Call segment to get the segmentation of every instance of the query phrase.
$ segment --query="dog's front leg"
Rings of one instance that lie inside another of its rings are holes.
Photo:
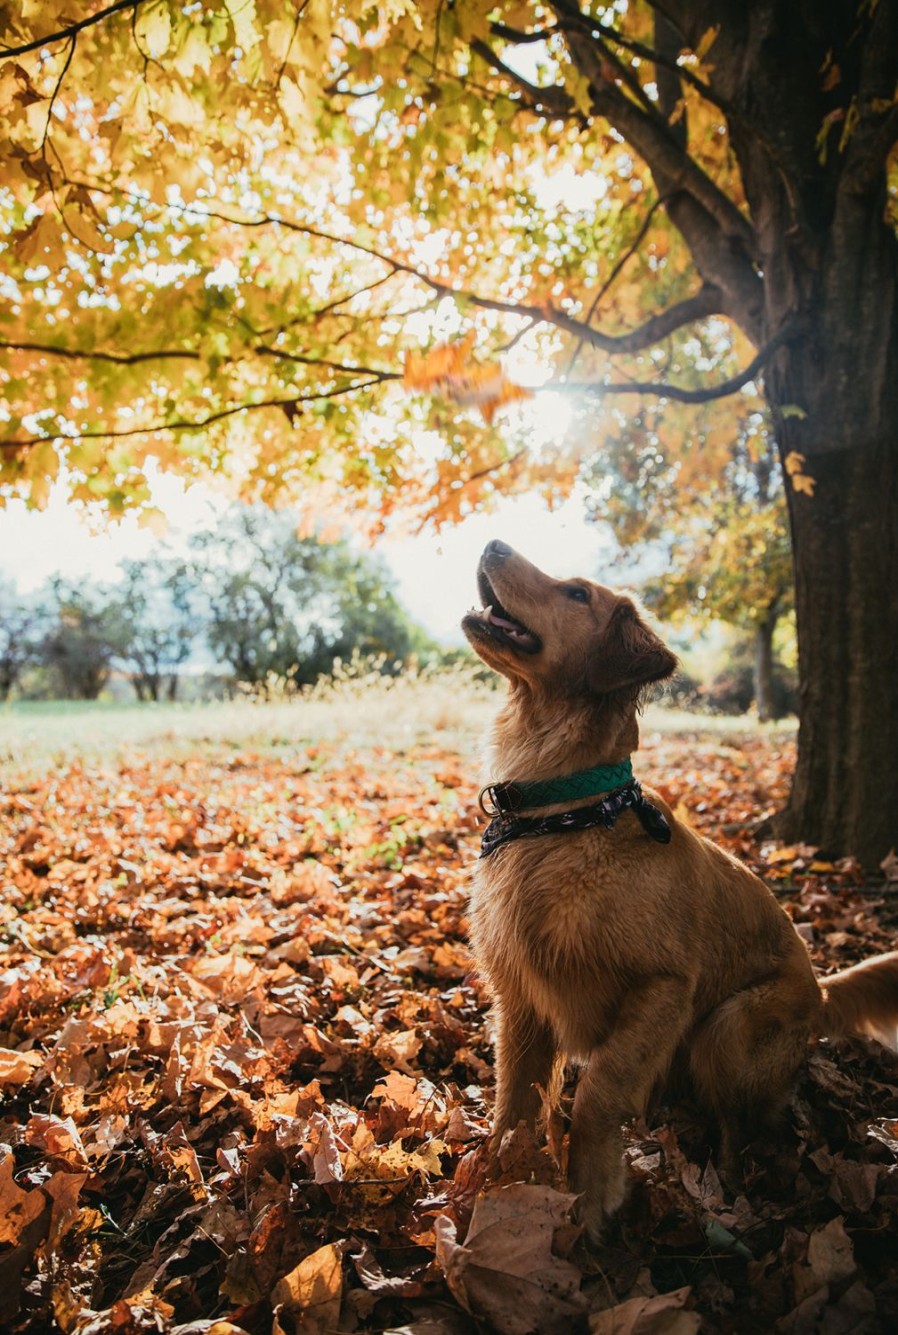
[[[687,984],[675,979],[652,979],[626,997],[608,1039],[593,1050],[579,1079],[574,1100],[570,1139],[570,1179],[572,1189],[582,1196],[577,1211],[592,1241],[598,1240],[604,1220],[618,1209],[626,1195],[621,1123],[633,1115],[643,1115],[654,1088],[667,1074],[689,1011]]]
[[[530,1007],[506,998],[497,1005],[495,1015],[497,1027],[496,1050],[496,1100],[494,1120],[494,1133],[497,1138],[523,1120],[533,1129],[543,1107],[540,1089],[550,1090],[556,1046],[551,1029]]]

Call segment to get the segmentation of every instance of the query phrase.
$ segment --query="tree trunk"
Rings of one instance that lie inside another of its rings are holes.
[[[754,691],[759,721],[765,722],[776,717],[773,698],[773,652],[772,645],[776,622],[776,617],[767,617],[756,625],[755,632]]]
[[[796,583],[796,611],[800,651],[799,686],[800,695],[798,759],[789,806],[782,816],[778,830],[787,839],[802,839],[836,855],[849,852],[873,868],[898,844],[898,506],[898,483],[894,445],[884,440],[859,449],[856,445],[814,457],[815,494],[812,498],[789,491]]]
[[[780,823],[784,837],[815,843],[831,855],[852,854],[873,869],[898,842],[898,491],[898,241],[886,217],[885,188],[870,194],[842,192],[819,249],[817,270],[796,266],[795,290],[802,290],[807,330],[775,359],[764,378],[784,466],[792,537],[799,658],[799,726],[798,759],[790,803]],[[783,289],[767,288],[773,325],[785,315],[778,305]],[[787,263],[781,242],[780,269]],[[797,462],[799,476],[787,476]]]
[[[729,269],[741,260],[731,219],[717,211],[732,251],[713,249],[717,272],[707,267],[707,221],[692,202],[672,198],[667,211],[683,233],[704,281],[718,283],[725,309],[759,347],[782,335],[789,340],[765,366],[764,381],[780,453],[786,477],[795,575],[800,684],[798,760],[790,803],[779,824],[784,837],[812,842],[834,855],[854,854],[873,867],[898,843],[898,379],[898,243],[886,176],[889,151],[894,145],[894,117],[889,114],[898,73],[898,2],[859,5],[849,0],[798,6],[791,0],[758,0],[722,7],[711,0],[667,0],[659,7],[694,49],[716,22],[710,81],[729,108],[728,125],[753,232],[747,248],[763,291],[761,314],[746,279],[730,282]],[[656,182],[662,190],[665,156],[655,150]]]

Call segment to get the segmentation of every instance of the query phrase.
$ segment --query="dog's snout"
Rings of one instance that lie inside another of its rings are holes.
[[[483,554],[504,559],[512,555],[513,551],[512,547],[503,541],[498,539],[493,539],[487,544]]]

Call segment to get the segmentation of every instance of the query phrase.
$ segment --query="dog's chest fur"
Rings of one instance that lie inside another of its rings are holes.
[[[607,833],[592,832],[520,839],[478,864],[471,903],[471,935],[475,954],[494,991],[503,998],[512,998],[530,1007],[551,1024],[563,1049],[571,1056],[584,1055],[601,1040],[611,1026],[624,989],[644,962],[634,959],[631,932],[619,901],[620,859],[611,871]]]

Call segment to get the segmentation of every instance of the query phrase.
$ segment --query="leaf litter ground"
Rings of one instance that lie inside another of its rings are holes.
[[[398,1331],[424,1335],[547,1332],[872,1332],[898,1328],[898,1061],[877,1044],[819,1045],[811,1055],[780,1138],[755,1144],[747,1158],[745,1194],[727,1195],[716,1176],[705,1127],[684,1107],[627,1129],[631,1195],[600,1249],[589,1251],[572,1224],[564,1180],[564,1117],[553,1118],[546,1148],[519,1129],[491,1162],[486,1143],[492,1079],[487,1002],[465,948],[465,894],[481,828],[473,747],[444,739],[352,750],[336,741],[228,753],[219,746],[66,762],[9,778],[2,801],[3,943],[0,983],[0,1328],[9,1331],[93,1335]],[[702,830],[748,860],[771,884],[824,970],[895,946],[895,884],[865,882],[856,867],[763,841],[760,824],[784,798],[793,754],[781,736],[647,733],[639,773]]]

